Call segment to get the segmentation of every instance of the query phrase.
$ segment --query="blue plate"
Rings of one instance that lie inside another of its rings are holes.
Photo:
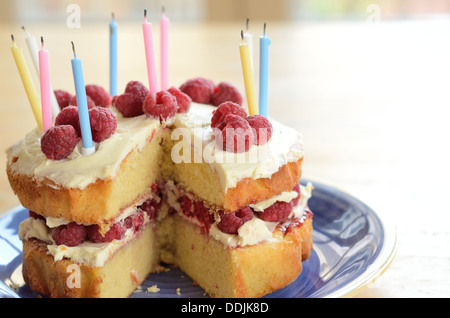
[[[309,259],[303,262],[303,271],[294,282],[282,289],[265,296],[282,298],[299,297],[317,298],[322,297],[351,297],[369,285],[385,271],[395,257],[397,242],[395,228],[361,201],[341,191],[329,186],[314,182],[313,195],[308,204],[313,213],[313,234],[314,248]],[[22,244],[18,237],[18,227],[20,222],[28,216],[28,210],[18,206],[0,218],[0,297],[38,297],[37,293],[31,290],[24,282],[21,274],[22,254]],[[208,297],[201,288],[182,272],[174,267],[167,272],[150,275],[140,288],[133,293],[131,297],[161,298],[166,297]],[[159,290],[153,293],[147,289],[156,285]]]

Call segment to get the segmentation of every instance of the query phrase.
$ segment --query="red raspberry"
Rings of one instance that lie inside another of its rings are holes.
[[[45,217],[42,216],[33,211],[29,210],[29,217],[30,217],[43,220],[45,221]]]
[[[154,219],[157,215],[160,205],[155,199],[150,199],[146,201],[140,206],[138,208],[148,214],[150,220]]]
[[[194,205],[192,201],[187,196],[183,195],[178,200],[178,201],[180,204],[181,212],[188,216],[193,216],[194,214]]]
[[[87,95],[86,94],[87,100],[88,109],[92,108],[96,106],[95,102],[92,99],[92,98]],[[69,105],[76,106],[77,106],[77,102],[76,95],[74,95],[71,100],[69,104]]]
[[[76,131],[74,127],[70,125],[61,125],[59,126],[54,126],[47,130],[41,138],[41,149],[42,151],[48,159],[57,160],[63,159],[68,157],[72,152],[76,145],[78,144],[79,138]]]
[[[200,222],[208,231],[210,227],[214,222],[214,214],[210,213],[210,209],[204,205],[202,201],[195,201],[194,204],[194,217],[196,217],[199,222]]]
[[[254,215],[252,210],[248,206],[238,210],[231,213],[227,213],[219,212],[220,222],[216,225],[222,232],[230,234],[237,234],[240,227],[246,222],[252,219]]]
[[[60,245],[72,246],[76,246],[84,242],[87,236],[87,230],[85,226],[78,224],[74,222],[67,223],[69,224],[59,226],[53,230],[52,237],[55,242],[55,244]]]
[[[189,110],[192,99],[186,94],[182,92],[178,89],[174,87],[170,87],[168,90],[169,93],[176,97],[178,107],[177,109],[177,113],[185,113]]]
[[[89,110],[90,125],[92,133],[92,137],[95,142],[100,142],[110,137],[115,131],[117,127],[117,119],[115,115],[109,108],[99,107],[94,107]]]
[[[211,119],[211,127],[213,128],[217,127],[220,123],[222,123],[227,115],[232,114],[237,115],[243,118],[247,118],[247,115],[245,111],[242,107],[237,104],[233,102],[226,102],[221,104],[218,108],[213,111],[213,115]]]
[[[211,98],[212,93],[214,92],[215,86],[214,82],[208,79],[199,77],[188,80],[178,88],[184,93],[188,95],[194,102],[205,104],[210,104]]]
[[[263,145],[269,141],[273,133],[273,127],[269,120],[263,116],[261,115],[253,115],[248,117],[247,118],[247,122],[248,121],[253,130],[254,136],[254,144],[259,145]]]
[[[160,91],[155,94],[149,93],[146,97],[142,108],[147,117],[158,119],[162,122],[166,120],[170,117],[175,116],[177,109],[177,104],[176,97],[171,94],[167,91]]]
[[[99,226],[95,224],[96,225],[92,225],[87,228],[87,235],[90,241],[95,242],[93,243],[109,242],[113,241],[115,239],[120,240],[123,236],[127,228],[126,227],[124,223],[125,222],[115,222],[105,234],[104,236],[101,235],[99,231]]]
[[[265,221],[276,222],[280,221],[288,217],[292,210],[293,209],[292,202],[287,202],[277,201],[262,212],[255,212],[258,217]]]
[[[141,82],[137,81],[132,81],[128,82],[125,89],[125,93],[130,93],[134,95],[141,101],[141,106],[145,99],[145,98],[149,92],[149,91]]]
[[[93,101],[96,106],[104,107],[108,107],[111,103],[111,97],[109,93],[102,87],[98,85],[90,84],[86,86],[86,93]]]
[[[231,152],[239,153],[243,152],[247,152],[251,147],[254,141],[253,133],[251,127],[247,121],[243,118],[237,115],[230,114],[225,117],[222,125],[214,130],[216,143],[220,149]]]
[[[142,105],[142,103],[138,96],[131,93],[124,93],[124,94],[117,96],[114,100],[113,106],[125,117],[133,117],[138,116],[143,114]]]
[[[243,104],[243,100],[242,96],[236,87],[229,83],[225,82],[220,82],[215,88],[213,93],[211,97],[211,104],[215,106],[218,106],[223,103],[229,101],[233,102],[237,104],[242,105]]]
[[[57,100],[59,106],[61,110],[68,106],[69,106],[71,100],[73,96],[69,92],[62,90],[54,90],[54,93]]]
[[[55,121],[55,126],[64,125],[70,125],[74,127],[77,133],[78,137],[81,137],[81,130],[80,126],[78,110],[77,106],[68,106],[61,110],[61,112],[56,116]]]
[[[298,203],[301,197],[300,186],[298,183],[292,190],[298,193],[298,196],[296,198],[292,199],[291,203],[293,207],[297,206]]]
[[[140,230],[144,222],[144,211],[139,209],[138,208],[137,212],[129,216],[125,219],[124,218],[123,224],[125,228],[130,229],[128,228],[133,228],[133,231],[136,232]]]

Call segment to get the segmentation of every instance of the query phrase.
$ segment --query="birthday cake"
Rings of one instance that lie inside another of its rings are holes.
[[[76,99],[66,91],[55,91],[61,110],[51,128],[44,132],[37,127],[7,150],[7,174],[12,188],[24,207],[30,210],[29,217],[20,224],[19,235],[23,243],[23,274],[25,281],[33,290],[51,297],[128,297],[150,274],[164,270],[164,265],[169,264],[180,268],[212,297],[260,297],[286,286],[298,277],[302,269],[302,261],[308,259],[312,248],[312,214],[307,205],[313,187],[299,185],[303,156],[301,136],[293,129],[259,115],[249,116],[241,105],[242,97],[235,87],[227,83],[216,84],[203,78],[194,78],[177,87],[151,94],[141,82],[130,81],[123,93],[112,98],[98,85],[86,85],[90,123],[95,153],[83,156]]]

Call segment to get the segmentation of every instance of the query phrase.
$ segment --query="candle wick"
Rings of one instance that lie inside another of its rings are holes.
[[[112,20],[115,20],[115,16],[114,12],[111,13],[112,17]]]
[[[13,43],[15,44],[15,41],[14,36],[15,35],[11,34],[11,38]]]
[[[144,9],[144,18],[147,19],[147,11],[148,10]]]
[[[75,57],[76,57],[76,53],[75,48],[73,41],[71,41],[72,47],[73,52]]]
[[[162,6],[162,12],[164,15],[165,11],[165,6]]]
[[[25,27],[23,25],[21,26],[22,30],[26,31]]]
[[[264,32],[263,32],[265,36],[266,32],[266,21],[264,24]]]
[[[249,18],[247,18],[246,21],[246,30],[248,33],[249,25]]]
[[[42,35],[41,37],[41,43],[42,49],[44,46],[44,40]]]
[[[241,30],[241,39],[243,43],[244,41],[244,37],[243,30]]]

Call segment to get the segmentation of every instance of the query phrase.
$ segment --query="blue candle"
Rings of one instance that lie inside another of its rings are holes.
[[[117,29],[118,27],[115,18],[114,13],[112,13],[112,20],[109,26],[110,28],[110,95],[115,97],[118,93],[118,80],[117,75],[118,77],[117,70],[118,61],[117,52]]]
[[[95,152],[95,148],[93,143],[88,109],[86,92],[82,68],[81,60],[77,58],[73,42],[72,41],[72,46],[74,54],[74,59],[71,60],[75,87],[79,118],[83,145],[82,150],[82,155],[89,155]]]
[[[264,25],[264,31],[263,36],[260,37],[260,69],[259,92],[259,114],[265,117],[269,116],[268,115],[268,74],[269,54],[268,50],[271,43],[271,39],[266,36],[266,22]]]

